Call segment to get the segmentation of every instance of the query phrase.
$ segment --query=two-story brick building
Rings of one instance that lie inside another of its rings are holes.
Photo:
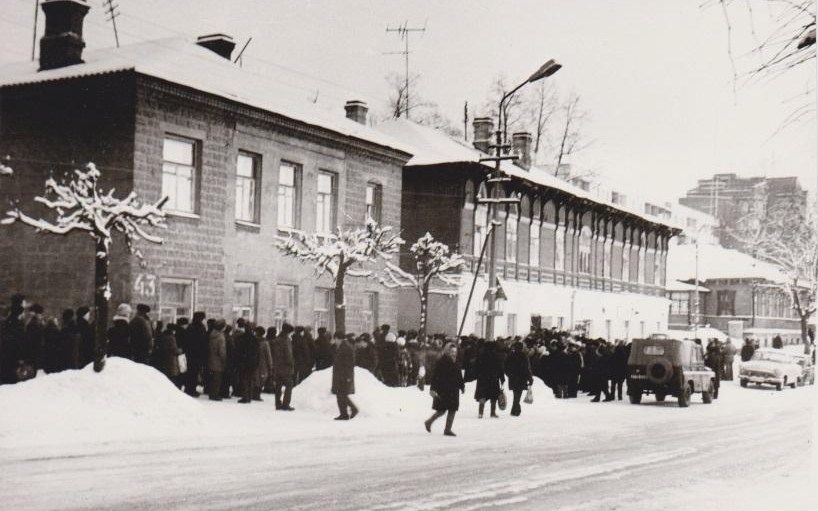
[[[355,101],[347,103],[347,113],[328,114],[305,102],[301,105],[281,98],[274,82],[241,69],[229,60],[234,44],[227,35],[203,37],[197,43],[167,39],[83,52],[82,20],[89,7],[83,0],[46,0],[42,5],[46,15],[46,32],[41,42],[39,62],[25,62],[0,68],[0,145],[16,175],[0,184],[0,202],[20,200],[20,206],[38,216],[50,213],[32,202],[51,172],[56,176],[93,161],[102,172],[102,188],[115,187],[121,196],[133,190],[148,202],[167,196],[168,227],[162,245],[141,244],[145,267],[116,242],[111,268],[113,302],[146,302],[166,321],[203,309],[209,316],[247,316],[267,325],[285,321],[332,328],[332,284],[325,277],[317,280],[311,267],[282,257],[274,247],[274,237],[296,230],[329,234],[337,226],[363,225],[368,214],[387,225],[401,225],[401,167],[411,156],[394,140],[366,126],[366,105]],[[4,293],[23,292],[52,312],[93,302],[93,244],[79,232],[59,239],[17,224],[0,228],[0,288]],[[383,288],[373,281],[349,281],[347,323],[351,331],[369,330],[377,324],[397,322],[397,292]]]
[[[667,329],[668,301],[665,297],[665,265],[669,240],[679,230],[670,224],[616,204],[592,197],[589,193],[529,164],[531,135],[522,133],[513,135],[513,151],[520,156],[519,165],[504,162],[503,171],[511,180],[501,185],[501,196],[519,195],[520,205],[502,206],[496,231],[497,274],[505,296],[504,313],[496,322],[497,335],[524,335],[534,326],[584,329],[591,336],[612,339],[642,336]],[[414,157],[403,167],[402,236],[410,242],[427,232],[466,256],[468,265],[458,288],[430,297],[429,332],[457,332],[463,321],[463,332],[480,334],[484,331],[487,260],[478,267],[479,256],[490,225],[489,208],[475,199],[491,194],[485,180],[494,163],[478,161],[486,155],[492,134],[490,118],[475,119],[474,148],[466,145],[436,130],[399,120],[379,125],[379,129],[407,144]],[[406,328],[417,327],[417,295],[401,293],[399,325]],[[479,276],[473,293],[469,293],[475,271]],[[474,295],[467,311],[468,295]]]

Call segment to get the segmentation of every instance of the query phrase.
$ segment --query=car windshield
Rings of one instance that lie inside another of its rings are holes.
[[[757,351],[752,358],[754,360],[759,360],[768,361],[776,363],[792,363],[792,358],[788,355],[784,353],[780,353],[765,351]]]
[[[651,345],[647,345],[643,347],[643,353],[646,355],[663,355],[665,351],[664,346]]]

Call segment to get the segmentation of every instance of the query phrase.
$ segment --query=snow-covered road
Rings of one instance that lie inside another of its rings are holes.
[[[338,423],[315,408],[328,408],[329,399],[319,406],[295,392],[294,402],[305,406],[294,413],[274,412],[270,400],[243,407],[233,402],[207,403],[200,399],[205,423],[186,435],[103,442],[17,445],[0,444],[0,489],[4,509],[160,509],[164,510],[257,509],[429,510],[433,509],[708,510],[811,510],[816,508],[813,430],[814,388],[775,390],[738,387],[737,382],[724,382],[719,401],[704,406],[697,396],[689,409],[679,409],[674,401],[656,403],[649,397],[639,406],[621,402],[591,404],[588,399],[554,400],[538,385],[535,404],[525,407],[521,418],[476,419],[476,407],[467,390],[456,424],[457,438],[442,437],[439,422],[431,436],[420,425],[429,400],[415,389],[388,390],[407,406],[406,415],[383,417],[370,413],[347,423]],[[359,389],[360,401],[370,406],[364,381]]]

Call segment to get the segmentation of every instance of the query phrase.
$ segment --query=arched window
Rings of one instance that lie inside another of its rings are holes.
[[[579,271],[582,273],[589,273],[591,264],[591,244],[592,236],[591,229],[587,226],[583,226],[580,233],[579,248]]]
[[[473,254],[476,258],[480,256],[487,234],[488,218],[488,208],[486,204],[478,204],[475,209],[474,224],[474,233],[473,240],[474,244],[473,249]]]
[[[517,262],[518,231],[519,217],[519,209],[517,205],[511,205],[509,208],[506,220],[506,260],[509,262]]]

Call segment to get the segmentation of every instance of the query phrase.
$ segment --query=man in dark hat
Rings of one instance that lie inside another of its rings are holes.
[[[205,322],[206,316],[204,312],[198,311],[193,314],[192,322],[185,331],[183,349],[185,351],[188,365],[185,377],[185,393],[193,397],[198,397],[200,394],[197,389],[200,375],[205,365],[209,349],[209,343],[207,329]]]
[[[278,335],[272,344],[273,372],[274,378],[276,406],[277,410],[291,411],[295,410],[290,406],[292,390],[294,380],[294,361],[292,343],[291,337],[294,330],[293,326],[288,323],[284,323]]]
[[[149,315],[151,308],[145,304],[137,304],[137,312],[130,323],[131,341],[134,357],[134,361],[143,364],[150,364],[150,357],[154,347],[154,333]]]
[[[25,345],[22,357],[27,365],[31,366],[32,371],[36,375],[37,370],[42,366],[42,362],[41,358],[45,328],[45,324],[43,316],[44,308],[38,304],[33,304],[30,309],[31,315],[26,326],[25,341]]]
[[[22,354],[25,332],[24,316],[25,308],[25,297],[21,294],[16,294],[11,297],[11,303],[8,316],[0,327],[0,338],[2,342],[0,350],[0,382],[5,383],[16,383],[17,379],[16,372],[17,366]]]

